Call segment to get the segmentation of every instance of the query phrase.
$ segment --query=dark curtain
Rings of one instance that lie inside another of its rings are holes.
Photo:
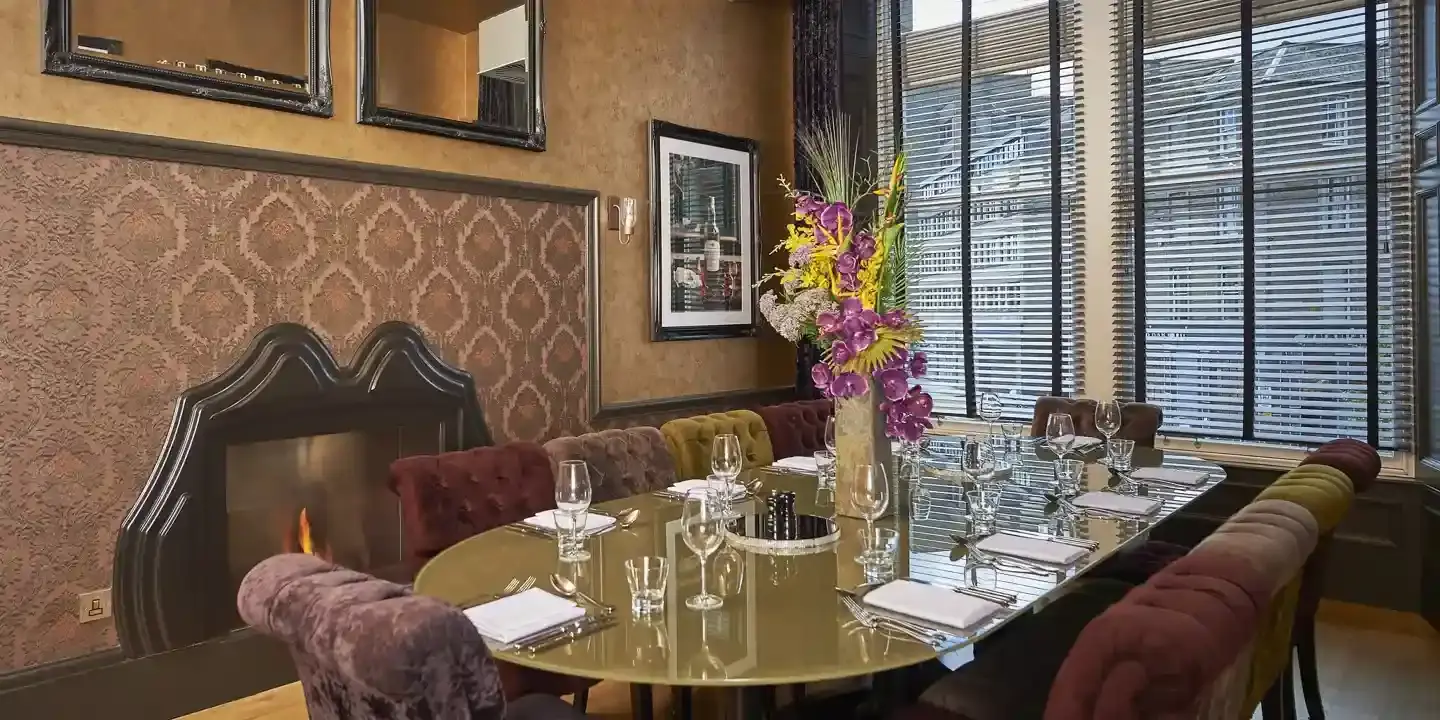
[[[794,71],[794,109],[797,138],[837,113],[848,115],[853,140],[859,144],[860,157],[874,159],[876,137],[875,31],[876,11],[874,0],[793,0]],[[812,343],[802,342],[797,346],[796,389],[800,398],[816,398],[820,396],[811,379],[810,368],[821,359],[819,350]],[[798,142],[795,157],[795,180],[797,188],[804,191],[817,191],[809,169],[798,151]]]
[[[481,124],[509,128],[522,129],[526,124],[526,98],[528,89],[525,83],[498,78],[483,74],[480,76],[478,120]]]

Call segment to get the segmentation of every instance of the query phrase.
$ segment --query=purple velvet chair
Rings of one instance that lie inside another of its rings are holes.
[[[826,421],[833,415],[833,401],[826,399],[785,403],[761,407],[755,410],[763,420],[769,434],[775,460],[798,456],[809,456],[818,451],[825,449],[824,436]]]
[[[268,558],[250,571],[242,583],[236,600],[241,617],[258,631],[285,642],[298,669],[310,720],[394,720],[417,718],[440,720],[561,720],[585,715],[554,696],[529,696],[507,703],[496,664],[474,626],[458,611],[437,600],[410,594],[407,588],[333,565],[311,555],[291,554]]]
[[[556,438],[545,443],[544,450],[556,461],[579,460],[587,463],[593,490],[593,502],[603,502],[662,489],[677,481],[675,462],[660,431],[653,427],[634,427],[626,429],[608,429],[573,437]]]

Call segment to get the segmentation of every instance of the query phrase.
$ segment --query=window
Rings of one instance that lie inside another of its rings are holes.
[[[1278,0],[1119,0],[1117,45],[1122,158],[1117,174],[1122,225],[1114,252],[1130,266],[1116,295],[1131,300],[1118,309],[1124,358],[1116,358],[1117,385],[1164,408],[1166,433],[1303,445],[1356,436],[1380,447],[1403,448],[1408,444],[1408,408],[1396,400],[1408,396],[1409,316],[1405,241],[1409,203],[1405,36],[1389,4],[1372,0],[1326,0],[1304,4]]]
[[[917,247],[910,269],[910,305],[926,328],[931,370],[925,381],[940,416],[975,416],[977,394],[990,391],[1001,395],[1006,417],[1029,418],[1037,396],[1075,393],[1077,275],[1072,207],[1077,191],[1071,0],[899,0],[898,4],[880,3],[880,27],[887,28],[891,12],[899,11],[903,73],[887,92],[885,78],[894,53],[883,40],[879,49],[882,123],[897,96],[901,104],[900,144],[909,158],[907,226]],[[881,128],[881,153],[895,146],[887,141],[895,128]]]

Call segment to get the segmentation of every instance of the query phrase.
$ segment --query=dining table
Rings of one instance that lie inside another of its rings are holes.
[[[754,705],[755,690],[871,676],[938,660],[951,667],[964,663],[977,643],[1023,614],[1039,612],[1077,580],[1119,552],[1145,542],[1151,529],[1221,483],[1226,472],[1212,461],[1137,447],[1132,468],[1155,467],[1204,473],[1197,483],[1146,482],[1108,467],[1103,447],[1069,456],[1085,460],[1079,491],[1128,494],[1158,500],[1158,509],[1140,517],[1079,508],[1058,491],[1053,453],[1043,442],[1022,437],[980,482],[1001,492],[995,521],[983,529],[972,523],[964,492],[978,481],[959,464],[964,437],[930,436],[922,463],[896,461],[891,467],[889,509],[874,525],[895,529],[899,535],[893,577],[949,588],[978,588],[988,596],[1008,596],[1000,611],[968,628],[938,628],[945,639],[930,645],[890,629],[866,626],[848,609],[844,598],[874,579],[857,560],[865,520],[835,515],[835,490],[823,487],[815,474],[773,467],[747,469],[736,482],[754,489],[734,506],[740,516],[765,512],[764,498],[773,491],[793,494],[797,514],[831,518],[839,538],[819,547],[779,552],[728,541],[706,564],[708,590],[722,598],[723,606],[707,611],[688,610],[684,600],[700,591],[700,564],[681,537],[682,500],[657,491],[596,504],[594,511],[611,514],[639,510],[633,524],[587,538],[590,559],[578,563],[560,560],[556,540],[526,528],[501,526],[461,541],[430,560],[415,577],[414,591],[466,608],[500,594],[511,580],[537,578],[537,587],[551,589],[552,574],[571,581],[590,601],[613,607],[614,624],[538,652],[493,646],[497,658],[514,665],[581,678],[649,686],[733,688],[740,705]],[[1054,567],[979,556],[977,530],[1085,543],[1089,551],[1069,565]],[[667,557],[671,570],[661,613],[633,614],[624,561],[641,556]]]

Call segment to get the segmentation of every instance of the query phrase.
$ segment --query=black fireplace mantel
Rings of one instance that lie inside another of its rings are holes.
[[[428,347],[418,329],[400,321],[380,324],[362,343],[351,366],[341,367],[321,339],[303,325],[284,323],[262,330],[241,359],[219,377],[182,393],[155,469],[123,523],[116,548],[113,579],[115,621],[121,646],[127,657],[140,657],[221,637],[232,629],[216,616],[215,605],[234,607],[227,575],[225,539],[211,527],[224,524],[224,480],[214,478],[221,428],[233,438],[236,428],[259,426],[250,433],[279,438],[342,430],[357,417],[399,415],[430,419],[439,430],[438,448],[452,450],[489,445],[492,441],[478,404],[473,376],[447,364]]]

